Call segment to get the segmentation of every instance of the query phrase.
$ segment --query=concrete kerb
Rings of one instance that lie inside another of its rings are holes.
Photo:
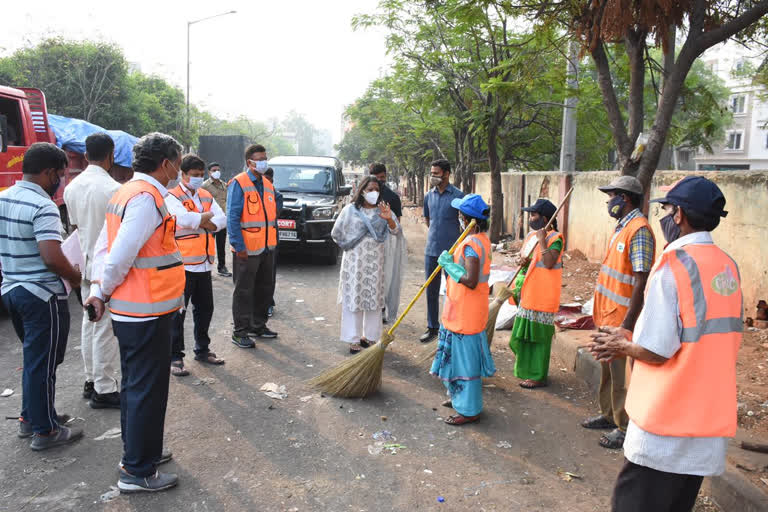
[[[747,478],[735,467],[729,463],[726,468],[726,472],[722,476],[706,479],[704,485],[709,495],[723,511],[755,512],[768,510],[768,495],[760,489]],[[590,341],[589,335],[592,331],[558,331],[554,338],[552,346],[552,353],[567,364],[567,366],[586,382],[591,391],[596,394],[599,388],[601,371],[600,364],[594,359],[585,347]]]

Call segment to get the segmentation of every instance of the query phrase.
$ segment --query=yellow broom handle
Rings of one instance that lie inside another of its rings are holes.
[[[421,287],[419,291],[389,330],[388,333],[391,336],[402,321],[409,312],[431,282],[440,274],[442,268],[439,264],[438,266],[427,280]],[[472,231],[476,225],[476,221],[472,220],[462,234],[450,249],[448,254],[452,254],[456,249]]]

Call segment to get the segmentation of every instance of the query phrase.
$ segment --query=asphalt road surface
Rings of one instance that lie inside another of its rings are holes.
[[[83,382],[80,343],[81,311],[72,299],[72,325],[65,362],[58,369],[57,409],[77,417],[75,425],[85,429],[86,438],[74,445],[36,454],[28,448],[29,441],[16,438],[16,422],[6,421],[0,425],[0,510],[216,511],[231,510],[272,511],[607,511],[611,489],[622,462],[622,453],[599,448],[596,433],[583,430],[577,423],[595,407],[585,386],[553,359],[549,388],[523,391],[512,374],[513,357],[506,344],[509,332],[498,333],[493,347],[498,376],[486,381],[484,411],[481,422],[461,427],[449,426],[441,420],[449,411],[439,406],[446,396],[442,384],[428,374],[426,366],[416,362],[424,352],[417,339],[425,327],[424,298],[400,327],[386,357],[382,391],[366,399],[349,400],[326,397],[306,386],[307,380],[349,355],[339,339],[337,300],[338,268],[312,263],[311,258],[283,260],[278,273],[277,311],[269,326],[280,333],[278,340],[259,342],[255,350],[241,350],[230,343],[232,281],[214,275],[216,309],[211,329],[212,349],[227,362],[221,367],[204,366],[186,357],[191,376],[172,379],[166,426],[166,444],[174,453],[174,460],[161,469],[180,474],[177,489],[152,495],[114,496],[121,445],[119,437],[96,440],[104,433],[119,426],[119,410],[92,410],[80,396]],[[0,331],[0,389],[11,388],[15,394],[0,401],[2,415],[18,415],[21,399],[21,347],[7,318],[1,318]],[[406,221],[410,248],[409,265],[401,302],[407,303],[423,281],[423,226]],[[259,389],[268,382],[286,386],[288,396],[281,400],[269,398]],[[186,322],[188,346],[192,336],[191,315]]]

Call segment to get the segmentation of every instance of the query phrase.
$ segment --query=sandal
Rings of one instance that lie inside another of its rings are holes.
[[[441,404],[443,407],[452,408],[452,400],[450,399],[448,399]]]
[[[526,389],[533,389],[541,387],[546,387],[547,383],[543,381],[538,381],[531,379],[526,379],[519,383],[519,386]]]
[[[211,352],[207,352],[206,354],[199,355],[195,355],[195,360],[206,363],[212,365],[221,365],[225,363],[225,360],[217,357],[215,353]]]
[[[375,341],[371,342],[367,340],[363,339],[361,339],[359,343],[360,346],[364,349],[366,349],[373,346],[377,344],[377,342]]]
[[[581,427],[589,429],[614,429],[618,426],[611,420],[602,415],[592,417],[588,418],[581,422]]]
[[[610,449],[618,449],[622,448],[625,438],[625,432],[617,428],[602,436],[599,441],[600,446]]]
[[[184,367],[183,361],[172,361],[170,370],[171,374],[177,377],[181,377],[189,375],[189,371],[187,371]]]
[[[466,417],[458,414],[456,415],[450,416],[445,419],[444,422],[450,425],[458,426],[477,421],[479,419],[479,415],[471,417]]]
[[[349,345],[349,352],[352,354],[357,354],[363,350],[363,347],[359,344],[361,343],[354,343]]]

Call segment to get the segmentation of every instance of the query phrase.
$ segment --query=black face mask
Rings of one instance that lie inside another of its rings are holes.
[[[543,217],[540,217],[535,220],[530,221],[530,228],[533,230],[539,230],[545,227],[546,223],[547,223],[547,219]]]
[[[56,176],[57,180],[55,183],[51,183],[48,188],[45,189],[45,191],[49,196],[53,198],[61,184],[61,178],[58,177],[58,173],[54,173]]]
[[[384,180],[377,180],[377,181],[379,185],[380,189],[385,186],[386,186],[386,181]]]
[[[665,216],[660,219],[660,223],[664,237],[668,243],[674,242],[676,240],[680,237],[681,231],[680,227],[674,221],[674,216],[675,212]]]

